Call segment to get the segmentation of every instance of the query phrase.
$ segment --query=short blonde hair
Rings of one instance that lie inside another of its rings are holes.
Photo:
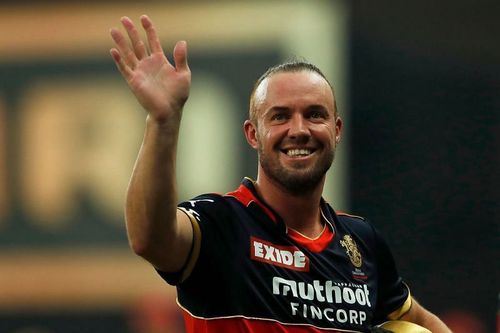
[[[257,89],[264,80],[270,77],[275,74],[279,73],[294,72],[306,71],[313,72],[319,75],[327,82],[331,89],[334,96],[335,96],[333,87],[322,71],[318,67],[311,63],[304,60],[292,60],[271,67],[263,74],[259,78],[255,83],[253,87],[252,91],[250,95],[249,108],[249,119],[255,124],[257,124],[257,114],[256,116],[257,107],[255,104],[255,94]],[[337,116],[337,109],[336,100],[334,97],[334,115]]]

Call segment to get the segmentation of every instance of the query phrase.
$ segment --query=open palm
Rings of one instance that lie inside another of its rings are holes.
[[[121,19],[130,39],[131,47],[121,32],[116,29],[111,29],[111,35],[116,44],[116,48],[112,48],[110,52],[119,70],[140,103],[152,117],[159,121],[168,120],[172,118],[179,118],[181,110],[189,95],[191,75],[187,62],[187,46],[185,42],[177,42],[173,53],[175,66],[171,65],[163,51],[155,29],[150,19],[146,16],[141,16],[141,23],[146,32],[149,45],[150,53],[149,55],[144,42],[140,39],[139,34],[132,21],[126,17]]]

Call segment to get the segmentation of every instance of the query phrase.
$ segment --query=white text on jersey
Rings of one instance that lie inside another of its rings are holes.
[[[250,247],[251,259],[298,271],[309,271],[309,258],[295,246],[282,246],[273,244],[255,237],[251,237],[250,241],[251,245]]]

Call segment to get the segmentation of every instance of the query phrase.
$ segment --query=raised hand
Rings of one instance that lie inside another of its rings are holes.
[[[141,39],[139,33],[131,19],[124,17],[120,20],[127,33],[131,44],[119,30],[113,27],[110,32],[116,46],[109,51],[119,70],[140,103],[154,120],[161,122],[172,120],[180,120],[182,108],[188,97],[191,81],[191,73],[187,61],[187,46],[185,41],[177,42],[173,51],[174,65],[169,62],[164,53],[154,25],[148,16],[144,15],[140,17],[142,26],[146,32],[149,49]]]

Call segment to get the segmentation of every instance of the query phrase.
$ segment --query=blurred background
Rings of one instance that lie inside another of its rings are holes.
[[[324,195],[335,208],[366,216],[382,231],[393,250],[400,270],[418,300],[445,320],[457,332],[495,332],[499,287],[500,81],[499,5],[493,1],[397,1],[317,1],[194,1],[92,2],[78,5],[68,1],[3,1],[0,5],[0,333],[125,332],[183,332],[182,316],[175,302],[175,290],[163,282],[148,265],[129,251],[123,220],[125,190],[142,137],[145,116],[115,68],[108,51],[112,44],[108,31],[126,14],[136,21],[145,12],[155,21],[167,53],[178,39],[187,39],[194,86],[184,114],[178,159],[182,201],[202,192],[225,192],[235,188],[243,176],[256,177],[256,155],[246,144],[240,128],[247,115],[248,96],[254,82],[267,67],[287,59],[304,57],[322,68],[335,86],[339,109],[347,127]]]

